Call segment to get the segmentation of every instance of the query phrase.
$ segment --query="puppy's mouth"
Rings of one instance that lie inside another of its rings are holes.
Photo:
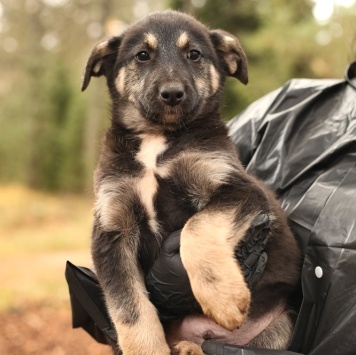
[[[183,127],[188,123],[194,119],[195,114],[193,113],[197,111],[197,108],[195,106],[188,110],[180,105],[175,106],[171,107],[164,105],[156,105],[155,110],[147,109],[141,103],[141,114],[149,121],[154,124],[163,126],[164,128],[171,129],[175,129]]]

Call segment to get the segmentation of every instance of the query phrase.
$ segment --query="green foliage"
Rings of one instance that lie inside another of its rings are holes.
[[[3,18],[10,23],[7,31],[1,32],[1,15],[0,19],[0,45],[5,49],[0,57],[0,138],[0,182],[5,183],[18,181],[40,189],[70,191],[83,191],[91,182],[92,168],[89,174],[86,166],[87,154],[84,141],[87,130],[87,116],[91,105],[85,96],[80,94],[80,78],[87,54],[93,42],[87,37],[86,30],[88,24],[97,21],[95,15],[91,19],[89,13],[97,4],[85,2],[76,5],[69,0],[67,6],[51,6],[37,1],[27,2],[24,8],[21,0],[3,0]],[[10,41],[17,43],[13,50],[5,45]],[[86,23],[75,22],[76,16],[82,16]],[[85,45],[79,46],[78,41],[85,35]],[[102,5],[109,5],[107,0]],[[5,82],[3,93],[1,89]],[[6,81],[1,80],[5,75]]]
[[[85,117],[86,113],[81,98],[77,95],[71,83],[68,71],[59,63],[51,74],[52,78],[49,81],[48,94],[49,106],[46,114],[48,122],[44,126],[43,134],[39,148],[39,158],[41,170],[38,178],[45,177],[41,185],[47,189],[56,190],[60,189],[71,190],[79,190],[84,183],[84,170],[83,163],[84,159],[83,148],[83,135],[85,124]]]
[[[84,107],[83,100],[75,93],[68,69],[64,67],[63,63],[52,62],[47,67],[30,69],[31,73],[22,84],[24,92],[15,96],[6,103],[1,113],[0,124],[3,130],[7,133],[0,142],[0,158],[5,164],[1,164],[0,177],[1,181],[6,182],[17,180],[38,188],[50,190],[80,190],[84,183],[83,164],[83,133],[86,113]]]
[[[88,54],[93,44],[103,37],[119,33],[132,18],[145,15],[144,2],[152,10],[164,6],[163,1],[170,2],[171,8],[179,9],[192,14],[212,28],[223,28],[239,38],[247,54],[249,62],[249,83],[246,87],[231,77],[227,80],[222,113],[226,119],[231,118],[256,99],[282,85],[292,77],[341,77],[348,62],[356,59],[356,49],[355,8],[346,9],[336,6],[333,17],[323,25],[317,24],[312,15],[312,0],[293,1],[275,0],[161,0],[158,6],[156,1],[132,2],[128,0],[86,0],[46,1],[0,0],[0,183],[21,182],[37,188],[49,190],[74,191],[88,191],[91,184],[92,174],[99,150],[98,146],[108,119],[106,96],[103,79],[93,80],[85,94],[80,93],[80,77]]]

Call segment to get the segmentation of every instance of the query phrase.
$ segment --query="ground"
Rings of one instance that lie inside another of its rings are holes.
[[[98,343],[89,336],[86,332],[81,329],[71,329],[71,316],[69,308],[54,308],[53,306],[37,305],[27,305],[21,308],[0,313],[0,322],[1,326],[0,339],[0,354],[5,355],[40,355],[107,355],[112,354],[109,347]]]
[[[71,314],[68,290],[64,275],[66,261],[69,260],[78,265],[91,266],[90,249],[90,233],[92,221],[92,198],[80,195],[50,194],[31,190],[22,186],[0,186],[0,355],[27,355],[31,354],[42,355],[107,355],[112,354],[109,347],[95,342],[84,330],[71,328]]]

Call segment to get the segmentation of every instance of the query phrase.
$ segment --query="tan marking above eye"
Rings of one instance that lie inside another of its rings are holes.
[[[183,48],[186,47],[189,41],[189,38],[187,32],[182,32],[178,39],[176,43],[179,48]]]
[[[158,45],[158,41],[156,37],[153,33],[146,33],[145,36],[145,43],[152,49],[156,49]]]

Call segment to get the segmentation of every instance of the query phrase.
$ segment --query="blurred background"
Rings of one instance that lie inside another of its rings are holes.
[[[122,32],[129,24],[153,11],[168,8],[179,9],[192,14],[212,28],[223,28],[239,38],[249,58],[250,83],[245,87],[232,79],[227,81],[223,113],[225,120],[230,119],[253,101],[280,86],[293,77],[321,78],[342,78],[347,64],[356,59],[356,0],[128,0],[0,0],[0,324],[0,354],[110,354],[109,349],[92,341],[82,330],[71,330],[70,307],[64,273],[66,259],[83,266],[90,266],[90,234],[92,218],[92,173],[98,156],[101,137],[108,124],[108,98],[103,79],[94,79],[85,94],[80,92],[81,75],[88,55],[93,45],[101,39]]]

